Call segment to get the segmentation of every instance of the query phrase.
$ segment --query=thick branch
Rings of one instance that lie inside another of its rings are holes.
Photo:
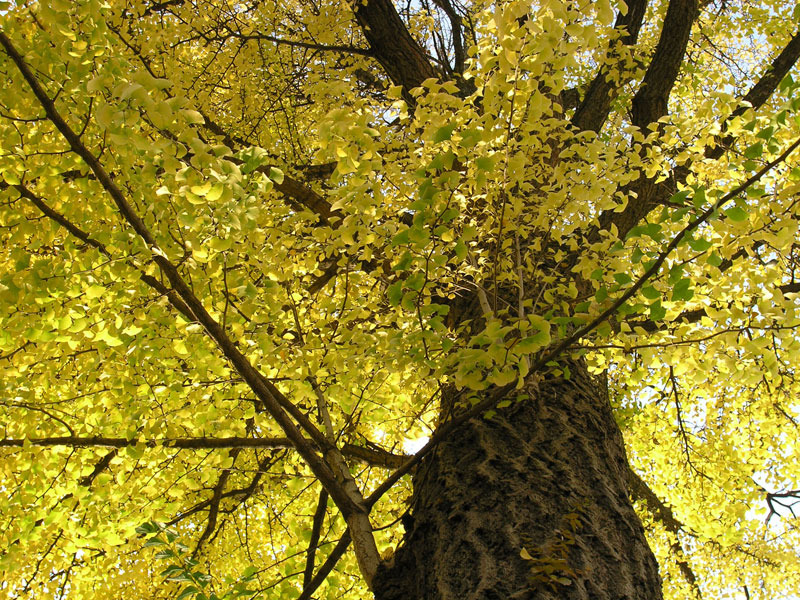
[[[621,83],[609,78],[609,72],[613,70],[622,70],[615,64],[603,66],[589,86],[582,103],[576,110],[572,118],[572,124],[580,130],[586,130],[599,131],[608,116],[613,99],[615,90]],[[619,14],[614,27],[618,29],[624,28],[626,34],[621,38],[613,42],[613,46],[610,53],[611,57],[620,62],[620,45],[632,47],[636,45],[639,33],[647,6],[647,0],[628,0],[628,11],[625,15]]]
[[[800,57],[800,31],[798,31],[765,71],[757,82],[742,99],[740,104],[726,120],[722,126],[722,131],[725,131],[727,124],[730,120],[743,114],[751,107],[756,110],[763,105],[777,88],[780,83],[797,62]],[[705,157],[715,159],[720,158],[733,143],[735,139],[732,135],[726,135],[716,147],[706,149]]]
[[[632,102],[633,124],[643,129],[666,114],[669,95],[674,86],[683,60],[693,24],[698,14],[698,5],[696,0],[671,0],[668,7],[658,45],[641,85]]]
[[[403,86],[407,101],[411,100],[408,90],[419,86],[428,78],[439,78],[440,74],[432,65],[425,51],[410,34],[390,0],[354,0],[354,13],[373,55],[381,65],[394,84]]]
[[[668,7],[658,45],[641,85],[632,101],[632,122],[644,132],[649,126],[667,114],[669,96],[676,82],[685,53],[693,24],[698,14],[697,0],[671,0]],[[651,199],[655,190],[655,180],[643,174],[624,191],[629,200],[627,207],[621,212],[605,212],[600,217],[601,230],[609,230],[615,224],[621,238],[637,224],[641,218],[649,212]]]
[[[613,223],[617,228],[621,239],[656,205],[663,204],[677,191],[679,183],[685,183],[687,177],[691,172],[691,165],[682,165],[673,169],[673,177],[657,184],[643,176],[631,186],[637,195],[621,213],[607,212],[600,216],[601,228],[608,230]],[[759,79],[742,99],[739,106],[721,124],[721,131],[725,131],[730,120],[742,114],[749,108],[758,109],[766,102],[786,75],[797,62],[800,57],[800,31],[789,41],[789,43],[764,71]],[[714,146],[706,147],[705,156],[711,159],[719,159],[735,140],[734,136],[726,135]]]

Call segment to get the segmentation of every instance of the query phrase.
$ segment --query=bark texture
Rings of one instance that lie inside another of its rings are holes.
[[[657,564],[646,542],[642,526],[631,505],[626,482],[628,469],[621,434],[613,418],[604,388],[592,379],[580,365],[573,365],[570,379],[550,378],[528,386],[529,399],[504,408],[490,420],[475,419],[464,424],[423,461],[415,474],[412,508],[406,522],[406,537],[391,563],[380,568],[373,585],[377,600],[492,600],[527,599],[656,600],[663,598]],[[524,548],[530,559],[520,556]]]

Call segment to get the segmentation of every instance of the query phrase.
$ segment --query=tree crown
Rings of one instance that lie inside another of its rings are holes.
[[[792,505],[798,496],[797,301],[800,98],[793,68],[800,52],[796,8],[781,2],[454,2],[412,3],[399,12],[390,2],[226,2],[214,0],[18,2],[0,15],[0,252],[0,350],[4,513],[0,564],[10,597],[167,597],[181,588],[327,597],[366,596],[371,568],[398,542],[409,489],[412,443],[469,416],[491,417],[537,377],[570,377],[570,360],[581,360],[607,380],[633,468],[632,487],[660,558],[668,594],[741,592],[766,599],[796,589],[799,540]],[[335,568],[316,592],[315,561]],[[159,551],[177,570],[154,568],[152,552]]]

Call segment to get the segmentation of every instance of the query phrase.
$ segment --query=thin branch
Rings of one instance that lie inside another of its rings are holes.
[[[794,518],[799,517],[795,511],[795,507],[800,501],[800,489],[781,492],[767,493],[767,502],[769,510],[766,520],[767,524],[775,514],[779,515],[779,509],[776,509],[776,505],[784,509],[788,509]]]
[[[307,589],[313,578],[315,556],[320,537],[322,527],[326,511],[328,495],[324,488],[320,492],[317,507],[313,518],[311,534],[308,546],[303,582],[303,589]]]
[[[326,45],[296,40],[289,40],[266,34],[243,34],[227,29],[231,37],[245,41],[268,41],[278,45],[284,45],[292,47],[298,47],[317,51],[330,52],[359,55],[369,57],[373,56],[372,50],[367,49],[342,45]],[[219,36],[218,41],[224,41],[224,36]]]
[[[288,438],[283,437],[261,438],[232,437],[222,438],[197,437],[153,439],[144,440],[134,438],[95,436],[84,437],[76,436],[62,436],[42,438],[8,438],[0,439],[0,447],[54,447],[91,448],[98,447],[121,448],[141,446],[151,448],[160,447],[182,449],[199,449],[268,448],[291,448],[292,444]]]
[[[209,509],[206,521],[206,526],[199,538],[192,552],[193,560],[200,552],[204,543],[209,539],[217,528],[217,524],[221,500],[232,470],[232,466],[223,470],[218,479],[215,485],[208,505]],[[229,451],[229,456],[232,460],[231,466],[233,465],[241,452],[242,448],[235,448]]]
[[[659,522],[667,531],[675,537],[675,541],[671,545],[671,550],[675,556],[675,560],[681,572],[691,587],[696,598],[702,598],[696,576],[687,559],[678,535],[687,531],[685,527],[675,516],[671,507],[663,502],[634,470],[629,467],[627,477],[628,488],[634,501],[639,501],[655,520]]]
[[[63,227],[71,234],[89,246],[93,247],[110,259],[115,259],[105,245],[92,237],[61,214],[53,209],[41,198],[24,185],[20,184],[9,186],[4,182],[0,180],[0,190],[12,187],[18,191],[20,195],[36,207],[46,216]],[[125,260],[140,272],[140,279],[150,287],[162,295],[168,297],[172,305],[185,317],[191,322],[196,321],[196,317],[188,306],[178,296],[174,291],[169,289],[160,281],[142,270],[127,257]]]
[[[313,594],[319,587],[344,554],[351,541],[350,532],[347,530],[326,560],[311,580],[307,586],[304,586],[302,593],[296,600],[310,600]]]

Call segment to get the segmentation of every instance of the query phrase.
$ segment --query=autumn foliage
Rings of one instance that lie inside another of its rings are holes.
[[[800,146],[799,6],[782,1],[478,1],[365,2],[189,0],[20,0],[0,3],[0,597],[73,599],[206,597],[370,598],[373,578],[409,530],[411,474],[462,422],[493,418],[548,378],[570,379],[577,364],[605,382],[630,463],[628,489],[659,563],[665,598],[778,599],[800,587],[800,436],[800,335]],[[531,567],[530,589],[566,590],[586,575],[570,563],[584,501],[565,507],[557,542],[518,550]]]

